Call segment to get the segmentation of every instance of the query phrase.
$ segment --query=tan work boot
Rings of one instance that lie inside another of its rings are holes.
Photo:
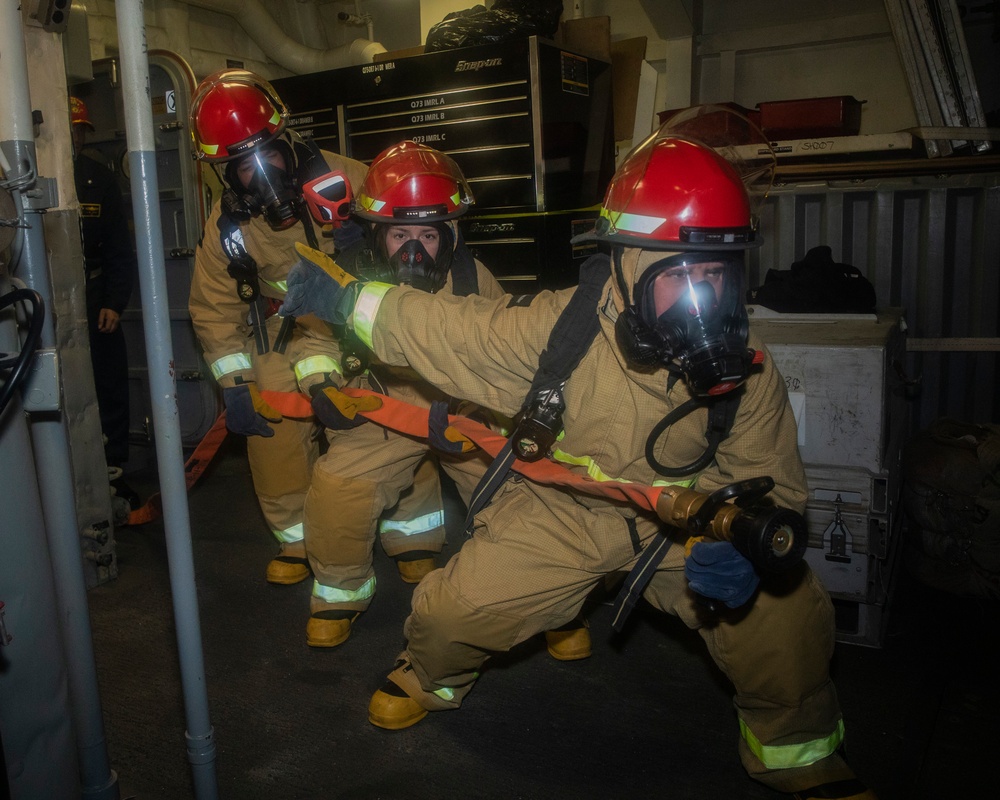
[[[407,560],[396,559],[397,566],[401,578],[404,582],[414,584],[419,583],[422,578],[436,568],[435,561],[432,557]]]
[[[355,612],[347,612],[340,610],[313,612],[306,625],[307,643],[310,647],[323,648],[330,648],[338,646],[348,639],[350,635],[352,624],[359,614]]]
[[[307,558],[301,557],[279,555],[269,562],[266,569],[266,579],[269,583],[281,585],[290,585],[299,583],[307,578],[311,574]]]
[[[560,628],[545,632],[548,653],[554,658],[561,661],[570,661],[588,658],[593,653],[588,621],[577,619]]]
[[[269,583],[281,585],[290,585],[298,583],[306,579],[311,573],[303,540],[281,544],[281,553],[268,563],[266,570],[266,579]]]
[[[369,720],[373,725],[390,730],[399,730],[407,728],[417,723],[427,715],[428,711],[410,697],[398,686],[392,681],[387,681],[385,685],[374,693],[369,703]]]

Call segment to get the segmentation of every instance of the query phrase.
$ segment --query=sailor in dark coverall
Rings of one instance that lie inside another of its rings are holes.
[[[125,337],[120,325],[120,317],[131,296],[135,260],[131,235],[119,185],[114,174],[104,165],[82,153],[86,129],[94,130],[85,105],[77,98],[70,98],[74,151],[74,167],[76,190],[80,205],[86,274],[86,301],[91,355],[102,430],[106,438],[105,451],[112,487],[135,508],[139,499],[122,479],[118,470],[128,459],[129,409],[128,367]]]

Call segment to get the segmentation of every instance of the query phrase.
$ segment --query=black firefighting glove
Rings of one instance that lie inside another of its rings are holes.
[[[262,398],[254,381],[249,381],[223,390],[223,398],[226,409],[226,423],[228,430],[239,435],[271,437],[275,432],[268,423],[281,421],[281,415]]]

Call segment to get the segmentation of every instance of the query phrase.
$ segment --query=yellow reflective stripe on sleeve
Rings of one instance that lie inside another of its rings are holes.
[[[553,460],[567,464],[586,467],[587,475],[598,481],[612,481],[622,483],[629,483],[633,482],[626,479],[609,477],[589,456],[574,456],[556,448],[552,453]],[[659,479],[653,481],[651,486],[683,486],[688,489],[696,483],[697,476],[681,480],[671,481]],[[565,432],[561,432],[557,439],[561,441]]]
[[[388,533],[393,532],[400,533],[406,536],[428,532],[444,525],[444,514],[441,510],[407,521],[386,519],[380,521],[379,526],[380,533]]]
[[[301,360],[295,364],[294,370],[297,380],[301,381],[303,378],[311,375],[334,372],[339,372],[338,367],[333,358],[323,355],[318,356],[312,356]]]
[[[597,481],[611,481],[623,483],[629,483],[633,482],[626,479],[609,477],[589,456],[574,456],[556,448],[552,454],[553,459],[562,463],[585,467],[588,475]],[[691,478],[678,481],[671,481],[657,480],[653,482],[653,486],[679,485],[689,487],[695,483],[696,478]]]
[[[211,364],[210,368],[212,373],[216,380],[230,373],[253,368],[248,353],[239,353],[222,357]]]
[[[372,331],[379,307],[385,295],[390,289],[395,288],[393,284],[370,282],[365,284],[357,298],[353,313],[353,327],[360,340],[368,347],[372,347]]]
[[[783,745],[763,745],[750,730],[744,720],[740,717],[739,722],[742,736],[750,749],[762,764],[769,769],[787,769],[808,766],[832,754],[840,745],[844,738],[844,725],[843,720],[838,721],[836,730],[826,737],[802,743]]]
[[[283,294],[287,294],[287,281],[283,280],[279,281],[270,281],[260,278],[261,282],[262,282],[278,291],[279,291]]]
[[[585,467],[588,475],[598,481],[612,481],[626,483],[631,482],[624,479],[613,478],[604,473],[598,465],[588,456],[574,456],[556,448],[552,454],[553,460],[563,463]]]
[[[304,531],[303,524],[299,523],[286,529],[273,532],[276,538],[283,543],[290,543],[302,541],[304,538]]]
[[[661,479],[654,480],[651,485],[655,487],[672,486],[682,486],[686,488],[691,488],[696,482],[697,478],[691,478],[689,479],[674,481],[669,481]]]
[[[366,601],[374,596],[376,584],[376,577],[372,575],[362,586],[355,590],[346,590],[322,585],[318,581],[314,581],[312,595],[328,603]]]

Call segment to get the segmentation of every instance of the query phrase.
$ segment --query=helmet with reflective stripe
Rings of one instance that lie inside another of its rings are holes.
[[[95,130],[94,126],[90,120],[87,107],[81,99],[70,96],[71,125],[81,124],[86,125],[91,131]]]
[[[596,239],[610,244],[654,250],[744,250],[757,246],[749,199],[743,180],[730,163],[712,148],[692,139],[664,134],[662,130],[648,138],[628,155],[613,177],[606,193],[594,234]]]
[[[458,165],[448,156],[422,144],[411,141],[405,141],[384,150],[373,160],[365,179],[356,194],[354,213],[361,218],[378,223],[415,224],[441,222],[462,216],[474,201],[473,194]]]
[[[276,139],[285,130],[289,112],[269,82],[254,73],[244,70],[228,69],[210,75],[198,85],[191,108],[191,129],[196,157],[214,163],[221,163],[246,155]]]

